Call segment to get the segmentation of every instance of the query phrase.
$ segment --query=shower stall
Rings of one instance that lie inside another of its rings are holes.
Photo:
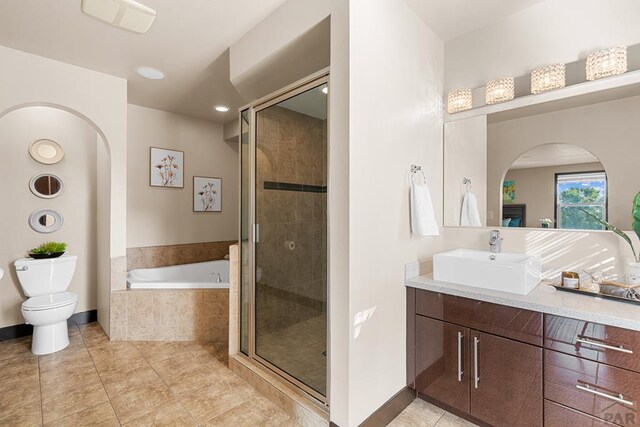
[[[241,160],[240,331],[240,350],[248,357],[270,369],[325,405],[327,401],[328,369],[327,263],[328,257],[327,234],[327,195],[328,73],[324,72],[255,102],[243,109],[240,115],[241,145],[240,156]]]

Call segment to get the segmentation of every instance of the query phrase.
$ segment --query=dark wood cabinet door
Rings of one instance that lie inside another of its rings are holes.
[[[471,388],[470,415],[496,427],[505,426],[543,426],[543,408],[542,349],[531,345],[472,330],[470,339],[471,370],[470,375]]]
[[[415,385],[418,392],[464,412],[469,412],[469,351],[468,347],[469,329],[422,316],[416,316],[415,326],[416,330],[416,378]]]
[[[637,411],[640,404],[640,374],[630,371],[545,349],[545,385],[544,390],[545,398],[618,425],[627,426],[639,426],[640,422]]]
[[[543,346],[543,314],[538,312],[465,298],[422,290],[416,290],[416,297],[415,301],[416,313],[422,315],[477,330],[539,346]]]
[[[545,427],[614,427],[615,424],[610,423],[566,407],[546,400],[544,405],[545,411]]]
[[[557,351],[618,367],[640,372],[640,332],[573,319],[550,315],[545,315],[545,348]]]

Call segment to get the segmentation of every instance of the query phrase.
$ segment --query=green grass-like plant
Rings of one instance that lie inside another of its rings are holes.
[[[623,231],[608,222],[602,220],[584,209],[579,209],[583,212],[602,225],[606,229],[613,232],[625,240],[629,244],[636,262],[640,262],[640,258],[637,253],[629,236]],[[632,229],[640,239],[640,191],[634,198],[632,208]]]
[[[30,253],[35,254],[45,254],[65,252],[67,244],[62,242],[47,242],[40,245],[39,247],[32,249]]]

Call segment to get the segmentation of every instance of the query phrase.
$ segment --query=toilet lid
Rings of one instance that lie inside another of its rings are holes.
[[[22,309],[29,311],[33,311],[57,308],[69,305],[77,302],[79,296],[71,292],[63,292],[61,293],[57,293],[38,296],[30,298],[22,304]]]

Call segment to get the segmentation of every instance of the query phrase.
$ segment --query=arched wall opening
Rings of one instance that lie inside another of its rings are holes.
[[[68,289],[79,296],[76,313],[93,311],[98,308],[99,285],[110,287],[111,217],[111,170],[109,145],[104,132],[88,117],[68,107],[43,102],[19,104],[6,109],[0,115],[0,142],[5,160],[0,168],[3,198],[7,203],[0,222],[0,233],[7,244],[0,248],[0,264],[5,272],[3,297],[0,301],[0,328],[24,323],[19,307],[25,298],[13,266],[15,260],[26,256],[30,249],[48,240],[68,243],[67,251],[79,256],[74,277]],[[61,214],[65,222],[60,229],[48,234],[37,233],[28,225],[29,213],[42,208],[52,209]],[[64,151],[64,158],[58,163],[49,165],[37,162],[29,155],[29,145],[39,139],[50,139],[56,141]],[[48,199],[40,198],[30,191],[29,182],[32,177],[44,173],[54,174],[62,180],[63,190],[58,197]]]

